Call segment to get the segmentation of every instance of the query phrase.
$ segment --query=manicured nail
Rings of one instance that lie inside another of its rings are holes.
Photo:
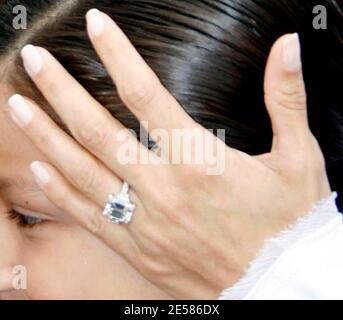
[[[104,21],[102,13],[97,9],[92,9],[90,10],[89,10],[86,16],[87,20],[88,28],[88,30],[91,36],[96,37],[98,37],[103,33],[105,24],[104,25]]]
[[[22,96],[18,94],[16,94],[9,98],[8,103],[10,111],[10,114],[14,122],[21,127],[23,127],[27,125],[31,122],[33,116],[31,108]]]
[[[295,73],[300,71],[302,66],[301,59],[301,50],[299,37],[300,36],[296,33],[286,37],[283,44],[283,59],[284,69],[289,72]]]
[[[37,75],[42,69],[43,65],[43,60],[41,55],[35,46],[31,45],[27,45],[22,49],[21,54],[22,58],[24,62],[24,66],[28,74],[31,76]]]
[[[30,168],[35,178],[37,183],[41,186],[42,186],[46,185],[49,181],[50,179],[50,175],[47,169],[43,166],[41,162],[37,161],[36,161],[32,163],[31,162]]]

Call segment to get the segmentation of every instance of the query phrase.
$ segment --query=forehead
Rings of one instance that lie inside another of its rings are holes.
[[[22,169],[20,171],[20,168],[17,172],[12,174],[13,175],[4,176],[0,181],[0,193],[3,191],[10,189],[21,189],[22,191],[35,192],[39,191],[39,189],[32,177],[27,174],[26,170]]]
[[[48,160],[13,122],[10,117],[7,104],[9,97],[16,93],[15,90],[10,88],[2,78],[0,85],[0,195],[5,200],[14,205],[19,206],[34,211],[40,212],[53,213],[57,210],[47,199],[36,183],[29,168],[31,163],[37,160],[46,161]],[[0,75],[1,73],[1,65],[0,67]]]
[[[9,115],[7,103],[9,97],[14,94],[14,91],[7,87],[4,81],[0,85],[0,188],[12,186],[26,188],[31,187],[35,184],[30,177],[29,166],[31,162],[40,159],[44,159],[43,155],[39,151],[25,135],[14,123]]]

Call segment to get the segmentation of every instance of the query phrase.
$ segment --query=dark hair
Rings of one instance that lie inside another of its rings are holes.
[[[264,106],[263,95],[263,78],[266,60],[272,45],[277,38],[286,33],[299,32],[302,41],[305,83],[307,87],[310,125],[323,150],[332,187],[340,193],[338,202],[341,210],[343,206],[343,122],[341,85],[343,72],[342,32],[343,20],[342,5],[334,0],[321,0],[328,12],[328,29],[316,31],[313,25],[313,9],[319,2],[314,0],[100,0],[10,0],[0,7],[0,59],[5,67],[4,78],[23,93],[36,100],[42,99],[35,87],[26,85],[29,80],[24,71],[18,51],[28,42],[48,49],[87,90],[127,127],[138,130],[138,122],[121,102],[106,71],[99,61],[91,46],[85,31],[85,14],[88,9],[95,7],[109,14],[127,34],[139,51],[159,76],[164,84],[174,95],[192,117],[204,126],[211,129],[224,128],[227,132],[226,143],[251,155],[270,151],[272,137],[270,121]],[[12,8],[19,3],[28,9],[28,30],[15,30],[12,26]],[[62,125],[50,108],[45,107],[56,120]],[[41,100],[42,105],[48,104]]]

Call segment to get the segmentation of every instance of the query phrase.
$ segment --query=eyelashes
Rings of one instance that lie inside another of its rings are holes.
[[[45,221],[42,219],[30,216],[27,216],[20,213],[15,210],[10,210],[12,211],[7,212],[7,214],[10,220],[14,221],[19,227],[26,228],[32,228],[39,224],[43,223]]]

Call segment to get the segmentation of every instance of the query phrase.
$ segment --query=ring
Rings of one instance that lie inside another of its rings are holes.
[[[121,190],[117,195],[111,194],[109,195],[109,199],[105,206],[103,213],[111,223],[116,224],[128,224],[131,222],[134,212],[136,206],[130,201],[129,192],[129,186],[127,182],[124,182]]]

